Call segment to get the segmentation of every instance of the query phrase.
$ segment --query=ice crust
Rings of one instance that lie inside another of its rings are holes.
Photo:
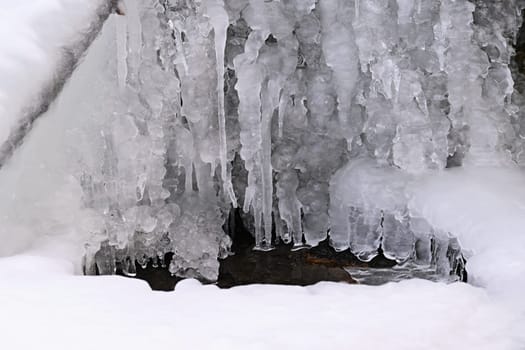
[[[231,241],[222,228],[230,209],[239,206],[247,215],[246,224],[256,238],[256,249],[268,250],[278,241],[293,242],[295,248],[314,246],[328,237],[335,250],[349,250],[366,262],[382,251],[390,259],[432,266],[446,275],[464,261],[453,229],[436,223],[410,205],[418,182],[455,166],[473,169],[490,166],[512,169],[523,162],[521,95],[515,90],[511,69],[512,45],[521,24],[522,1],[412,0],[300,0],[274,1],[252,0],[125,0],[126,17],[111,17],[51,112],[46,127],[43,123],[20,151],[10,168],[32,172],[19,180],[13,173],[0,175],[0,184],[6,199],[14,192],[19,197],[2,201],[2,212],[11,228],[26,233],[36,227],[44,234],[67,232],[85,245],[85,273],[113,274],[119,260],[127,273],[134,274],[133,260],[145,264],[150,258],[160,265],[166,252],[176,254],[169,268],[174,275],[216,280],[219,257],[227,255]],[[59,137],[41,152],[36,149],[52,137]],[[40,174],[40,184],[30,183]],[[29,201],[35,209],[23,209]]]

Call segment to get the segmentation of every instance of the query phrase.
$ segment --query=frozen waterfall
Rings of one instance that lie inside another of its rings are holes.
[[[393,260],[431,266],[446,276],[464,262],[455,233],[436,227],[410,203],[415,182],[451,167],[517,167],[524,164],[523,96],[513,87],[518,74],[512,66],[513,48],[521,22],[523,0],[124,0],[121,10],[126,16],[110,17],[41,125],[17,156],[27,157],[43,137],[56,137],[53,159],[37,159],[30,171],[47,185],[37,191],[30,179],[15,179],[30,184],[24,197],[35,204],[23,220],[13,214],[17,206],[6,200],[0,204],[8,222],[19,229],[35,223],[44,234],[73,231],[83,251],[85,273],[113,274],[119,262],[127,274],[134,274],[134,262],[163,265],[166,252],[175,254],[168,269],[177,276],[216,280],[219,258],[228,256],[231,242],[223,227],[232,208],[243,210],[245,223],[256,239],[255,249],[268,250],[280,242],[293,244],[294,249],[315,246],[327,239],[336,251],[349,250],[363,261],[369,261],[381,251]],[[38,177],[43,167],[52,173]],[[2,176],[0,182],[16,181]],[[0,144],[8,142],[1,133]]]

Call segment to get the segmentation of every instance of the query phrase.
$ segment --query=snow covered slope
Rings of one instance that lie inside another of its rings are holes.
[[[20,129],[30,128],[35,118],[49,106],[89,43],[96,34],[113,6],[111,0],[38,0],[22,1],[0,0],[0,167],[4,165],[6,154],[12,152],[12,144],[19,143]]]
[[[519,168],[480,168],[453,169],[422,179],[414,188],[413,195],[410,205],[412,214],[422,216],[433,225],[458,237],[461,245],[469,251],[468,264],[469,280],[476,285],[487,288],[491,293],[514,303],[525,313],[525,303],[521,297],[525,288],[525,196],[525,172]]]

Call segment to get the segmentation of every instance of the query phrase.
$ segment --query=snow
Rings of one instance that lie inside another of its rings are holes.
[[[451,170],[421,179],[413,188],[413,196],[409,205],[412,213],[423,216],[432,225],[457,236],[461,245],[471,252],[467,267],[472,282],[488,288],[491,293],[504,295],[517,305],[524,305],[519,301],[521,292],[525,287],[525,260],[523,253],[525,246],[525,234],[523,230],[525,226],[525,174],[522,169],[486,168],[481,167]]]
[[[523,345],[522,332],[516,332],[517,316],[513,311],[498,305],[481,289],[464,284],[447,285],[418,280],[389,284],[381,287],[355,286],[333,283],[322,283],[309,287],[290,287],[266,285],[257,285],[221,290],[214,286],[203,286],[193,279],[179,283],[174,292],[151,292],[144,282],[117,277],[86,277],[72,276],[68,262],[27,255],[0,259],[0,324],[2,349],[135,349],[175,347],[179,349],[328,349],[362,347],[410,350],[429,349],[518,349]]]
[[[102,4],[103,0],[88,1],[70,0],[40,0],[22,1],[0,0],[0,145],[6,140],[11,129],[22,116],[23,108],[36,103],[43,86],[51,81],[57,69],[57,63],[62,58],[63,48],[79,39],[79,34],[83,32],[90,23],[97,8]]]

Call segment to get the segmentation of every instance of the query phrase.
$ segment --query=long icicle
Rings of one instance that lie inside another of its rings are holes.
[[[127,68],[127,60],[128,44],[127,40],[128,22],[128,17],[120,17],[115,20],[116,30],[116,35],[117,57],[117,66],[118,86],[120,90],[124,90],[126,86],[128,73]],[[124,13],[125,9],[122,2],[119,9],[120,12]]]
[[[219,133],[221,172],[221,176],[223,183],[223,187],[225,194],[227,194],[234,208],[238,206],[237,200],[233,188],[230,171],[228,171],[227,148],[226,122],[224,100],[224,76],[225,72],[224,65],[224,59],[227,34],[227,29],[229,25],[229,17],[226,11],[222,0],[209,0],[207,3],[207,14],[214,29],[215,47],[217,71],[217,93],[218,113]]]
[[[273,86],[269,86],[269,82],[267,80],[262,92],[263,99],[262,104],[262,112],[261,133],[262,137],[261,158],[261,177],[262,181],[261,185],[262,189],[262,207],[264,226],[265,251],[271,249],[272,243],[272,215],[273,193],[273,182],[271,160],[271,120],[274,109],[271,103],[270,90]]]

